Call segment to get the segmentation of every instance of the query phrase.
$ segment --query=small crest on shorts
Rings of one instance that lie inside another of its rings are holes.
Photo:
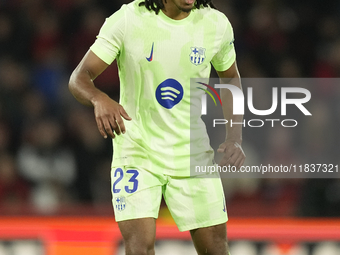
[[[115,209],[118,211],[123,211],[125,209],[126,205],[125,201],[125,197],[116,197],[115,200]]]
[[[201,65],[204,61],[206,57],[205,54],[206,49],[198,47],[191,47],[190,60],[192,64],[197,65]]]

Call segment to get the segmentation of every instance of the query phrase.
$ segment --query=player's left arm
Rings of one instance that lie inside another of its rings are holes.
[[[242,166],[245,160],[245,154],[242,148],[242,124],[233,125],[232,128],[230,124],[232,120],[233,123],[242,123],[243,119],[243,115],[233,115],[233,100],[232,93],[227,89],[220,89],[220,94],[222,102],[222,106],[225,119],[228,120],[228,124],[226,124],[226,140],[219,146],[218,153],[225,153],[219,165],[222,166],[234,166],[238,169]],[[230,84],[242,89],[241,81],[239,72],[235,61],[226,71],[217,72],[221,80],[221,84]]]

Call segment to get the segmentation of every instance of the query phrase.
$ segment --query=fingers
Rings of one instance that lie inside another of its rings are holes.
[[[100,133],[106,140],[107,136],[107,135],[104,129],[104,127],[100,118],[95,118],[96,120],[97,126]]]
[[[95,109],[95,117],[100,134],[105,138],[110,137],[113,139],[115,138],[115,135],[119,135],[126,132],[126,128],[123,121],[122,117],[127,120],[132,120],[130,116],[126,112],[123,107],[116,102],[112,100],[107,101],[103,100],[102,102],[96,104]]]
[[[235,169],[240,169],[243,164],[245,160],[245,156],[240,152],[237,156],[233,157],[238,153],[236,153],[233,155],[228,163],[229,165],[234,166],[237,168]]]
[[[120,130],[124,135],[126,131],[126,130],[124,122],[122,118],[121,119],[121,115],[124,119],[129,121],[133,119],[126,113],[125,109],[121,106],[120,107],[119,111],[120,115],[117,116],[116,120],[120,129]]]
[[[115,137],[115,133],[118,135],[125,134],[126,132],[126,128],[124,124],[124,122],[120,115],[116,116],[108,117],[104,117],[100,118],[101,117],[96,118],[98,128],[101,135],[106,139],[107,137],[108,136],[114,139]],[[131,121],[131,118],[127,116]]]
[[[228,163],[230,159],[233,154],[233,151],[228,149],[229,148],[223,148],[225,149],[220,148],[219,147],[218,152],[223,153],[224,153],[224,155],[219,165],[222,166],[228,165]]]
[[[116,117],[116,122],[117,126],[115,130],[115,131],[119,136],[121,133],[125,134],[126,130],[123,119],[122,119],[120,115]]]
[[[245,155],[240,145],[236,143],[227,143],[229,144],[224,143],[219,147],[218,152],[223,153],[225,154],[222,159],[219,165],[222,166],[235,166],[237,170],[238,169],[242,166],[245,160]]]
[[[222,143],[219,147],[217,151],[217,152],[221,153],[225,152],[225,150],[227,146],[225,143]]]
[[[112,138],[113,140],[115,137],[115,132],[117,136],[118,135],[124,134],[126,131],[124,123],[121,117],[120,116],[116,117],[113,116],[109,118],[98,118],[96,119],[97,121],[98,128],[102,136],[106,139],[107,137],[108,136]]]
[[[99,131],[102,136],[106,139],[108,135],[113,139],[115,138],[115,136],[112,130],[112,127],[110,123],[111,122],[113,121],[110,121],[106,118],[101,118],[97,117],[96,120],[98,128]]]
[[[238,167],[238,169],[242,167],[245,161],[245,156],[242,161],[240,163]]]
[[[234,151],[234,152],[231,157],[229,157],[227,161],[227,165],[236,166],[235,164],[237,160],[238,162],[239,158],[239,154],[240,154],[238,150]]]
[[[110,136],[108,137],[115,138],[115,136],[113,132],[113,129],[114,131],[116,127],[115,120],[113,119],[104,119],[103,122],[106,134]]]
[[[126,112],[122,106],[120,110],[120,115],[125,119],[131,121],[129,120],[133,120],[132,119]]]

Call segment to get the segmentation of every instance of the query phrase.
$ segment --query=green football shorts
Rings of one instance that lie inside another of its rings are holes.
[[[213,176],[216,178],[188,177],[177,177],[155,174],[144,169],[124,166],[125,167],[113,168],[111,171],[112,189],[112,199],[116,222],[127,220],[150,217],[154,218],[158,218],[162,194],[170,212],[180,231],[185,231],[200,228],[212,226],[224,223],[228,220],[222,184],[218,174],[209,176]]]

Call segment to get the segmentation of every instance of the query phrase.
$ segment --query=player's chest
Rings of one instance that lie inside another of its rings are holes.
[[[218,50],[218,44],[216,43],[214,34],[200,29],[196,29],[189,27],[184,27],[176,29],[168,29],[165,27],[160,27],[154,26],[147,29],[140,29],[140,26],[135,25],[126,36],[124,42],[124,53],[129,58],[134,60],[142,69],[147,68],[151,65],[153,66],[157,64],[165,68],[197,68],[197,69],[210,63],[211,60]]]

